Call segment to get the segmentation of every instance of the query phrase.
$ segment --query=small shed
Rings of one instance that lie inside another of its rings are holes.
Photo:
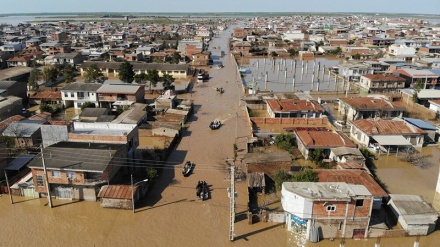
[[[106,185],[101,188],[97,197],[101,199],[101,206],[105,208],[109,208],[128,209],[132,210],[132,189],[133,187],[134,198],[135,202],[139,200],[142,196],[144,196],[147,190],[147,183],[143,183],[144,186],[138,185],[133,186],[129,185]]]
[[[439,216],[437,212],[426,202],[419,196],[417,195],[390,194],[390,200],[388,204],[396,217],[398,221],[406,231],[408,235],[427,235],[435,230],[436,223]]]

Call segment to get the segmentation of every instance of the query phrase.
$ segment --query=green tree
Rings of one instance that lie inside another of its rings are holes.
[[[318,182],[319,180],[319,179],[316,173],[313,169],[306,169],[294,175],[292,182]]]
[[[273,177],[274,182],[277,189],[280,190],[282,186],[282,183],[289,181],[291,181],[292,177],[293,176],[289,174],[284,170],[278,170]]]
[[[148,80],[150,83],[150,92],[151,90],[151,86],[156,87],[157,83],[159,82],[161,78],[160,78],[158,70],[154,69],[152,70],[147,70],[147,76]]]
[[[361,57],[361,55],[360,54],[356,54],[351,57],[355,60],[359,60]]]
[[[164,90],[171,89],[172,89],[173,86],[172,85],[175,80],[172,76],[168,74],[164,74],[161,78],[163,84]]]
[[[33,67],[30,73],[29,79],[28,80],[28,84],[31,89],[35,91],[38,90],[38,79],[39,73],[40,73],[38,68],[37,67]]]
[[[94,83],[96,82],[101,83],[105,81],[107,79],[97,66],[97,64],[92,64],[87,68],[85,70],[84,77],[84,81],[87,83]]]
[[[413,96],[413,102],[416,103],[418,102],[418,95],[420,92],[424,87],[424,85],[422,81],[418,80],[414,86],[413,87],[414,91]]]
[[[291,134],[286,133],[282,133],[284,134],[277,135],[274,142],[276,146],[284,150],[289,151],[292,149],[292,139],[290,135]]]
[[[44,68],[43,73],[43,79],[47,82],[56,82],[56,80],[58,77],[58,69],[52,66]]]
[[[70,83],[71,81],[72,83],[75,76],[74,73],[74,69],[72,65],[68,64],[66,64],[63,69],[63,75],[65,82]]]
[[[146,73],[142,72],[140,74],[136,74],[134,77],[134,80],[135,82],[140,84],[145,83],[148,81],[148,75]]]
[[[320,148],[314,150],[309,152],[309,160],[313,161],[315,164],[320,165],[322,164],[322,160],[324,159],[324,151]]]
[[[274,51],[273,51],[269,54],[273,57],[275,57],[279,55]]]
[[[171,57],[171,63],[176,64],[178,64],[180,61],[181,57],[180,52],[177,52],[177,51],[173,53]]]
[[[149,182],[154,182],[158,177],[158,172],[156,168],[154,168],[148,167],[146,170],[146,176]]]
[[[82,110],[84,110],[86,108],[94,108],[96,107],[94,103],[88,102],[86,102],[82,104],[81,109]]]
[[[119,79],[124,82],[126,83],[130,83],[133,82],[135,74],[133,69],[133,65],[130,63],[126,61],[122,63],[121,62],[119,69]]]
[[[289,52],[290,56],[295,56],[297,53],[298,52],[294,49],[288,49],[288,54]]]

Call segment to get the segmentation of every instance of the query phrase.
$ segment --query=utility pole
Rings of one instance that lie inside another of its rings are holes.
[[[51,199],[50,191],[50,187],[48,179],[47,171],[46,168],[45,161],[44,157],[42,143],[40,146],[42,162],[44,172],[45,176],[46,183],[47,195],[50,208],[52,208],[53,207]]]
[[[14,204],[13,198],[11,192],[9,184],[9,182],[6,169],[4,169],[5,177],[7,185],[9,195],[11,203],[12,204]]]
[[[231,183],[229,192],[230,202],[230,220],[229,239],[231,241],[233,241],[235,236],[234,232],[235,216],[235,160],[234,158],[232,166],[230,167],[231,171]]]

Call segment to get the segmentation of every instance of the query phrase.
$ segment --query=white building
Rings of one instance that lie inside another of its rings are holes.
[[[416,52],[416,49],[413,47],[409,47],[405,45],[401,44],[393,44],[389,46],[389,54],[396,56],[414,56]]]
[[[96,91],[102,86],[101,84],[89,83],[72,83],[61,89],[61,92],[63,103],[66,108],[72,106],[77,109],[81,107],[85,102],[89,102],[94,104],[97,108],[99,104],[98,99],[98,95]]]

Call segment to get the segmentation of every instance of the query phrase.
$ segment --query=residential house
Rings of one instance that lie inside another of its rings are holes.
[[[3,97],[14,96],[22,98],[26,98],[27,96],[27,84],[23,82],[11,81],[0,81],[0,96]]]
[[[15,143],[15,147],[26,148],[35,147],[39,145],[42,141],[40,126],[46,121],[44,120],[30,120],[26,119],[16,122],[10,123],[2,133],[2,136],[7,136],[13,138]]]
[[[268,114],[272,118],[319,118],[323,115],[324,111],[322,107],[317,101],[313,100],[305,100],[283,99],[267,99],[266,101]]]
[[[31,64],[31,58],[26,56],[17,56],[19,57],[15,57],[9,58],[6,62],[8,67],[13,67],[20,66],[29,67]]]
[[[126,209],[133,210],[133,205],[141,198],[146,194],[148,187],[147,181],[133,186],[129,185],[106,185],[102,186],[99,192],[97,197],[100,198],[101,206],[105,208],[109,208]],[[134,198],[134,202],[132,201]]]
[[[66,121],[57,121],[49,120],[45,122],[40,126],[40,127],[42,142],[43,147],[51,146],[52,145],[62,141],[67,141],[68,139],[68,134],[72,128],[71,123],[72,122]]]
[[[356,165],[360,165],[361,169],[365,168],[365,158],[358,148],[340,147],[330,148],[330,152],[329,159],[330,159],[338,163],[345,163]]]
[[[189,65],[183,64],[173,64],[151,63],[130,63],[133,65],[133,69],[136,74],[145,73],[149,70],[156,70],[159,72],[159,76],[163,76],[164,74],[168,74],[172,76],[176,79],[185,79],[191,75],[191,69]],[[81,75],[83,76],[86,69],[92,65],[92,64],[96,64],[98,68],[102,71],[105,76],[110,77],[118,77],[118,71],[121,63],[115,62],[86,62],[81,65]]]
[[[343,63],[338,65],[338,67],[339,75],[350,81],[354,81],[352,80],[358,81],[362,75],[370,74],[374,74],[374,69],[368,65],[367,64],[359,63]]]
[[[42,154],[36,157],[29,163],[28,167],[31,168],[35,188],[40,194],[47,195],[47,188],[48,186],[52,197],[53,196],[60,199],[71,199],[96,201],[98,191],[101,186],[110,182],[116,177],[120,169],[126,164],[127,150],[127,146],[123,144],[94,143],[90,142],[67,142],[63,141],[53,145],[43,148]],[[42,159],[43,155],[48,177],[48,181],[49,185],[46,187],[46,181],[44,174]]]
[[[40,104],[56,105],[60,108],[62,108],[63,104],[62,98],[61,91],[43,91],[39,92],[36,92],[29,96],[30,102],[33,104],[35,104],[42,105]]]
[[[154,103],[154,107],[156,111],[159,111],[165,109],[172,109],[176,108],[177,104],[178,104],[177,95],[172,92],[174,91],[170,90],[167,90],[161,95],[157,98],[155,99]]]
[[[435,230],[439,215],[427,202],[423,200],[421,196],[415,195],[390,194],[390,200],[388,203],[394,215],[407,234],[411,236],[420,236],[427,235],[431,233]]]
[[[326,239],[343,238],[366,238],[368,233],[368,228],[371,216],[373,201],[374,198],[371,192],[363,185],[348,184],[344,182],[285,182],[282,184],[281,197],[281,203],[284,210],[287,214],[287,229],[305,236],[309,240],[316,242],[321,237]]]
[[[73,107],[77,109],[81,107],[84,103],[89,102],[96,107],[99,105],[97,90],[102,86],[102,84],[92,83],[71,83],[61,89],[61,97],[63,101],[64,108]]]
[[[305,159],[308,159],[311,152],[317,149],[323,150],[323,154],[328,158],[329,157],[331,148],[340,147],[348,147],[355,148],[356,146],[345,134],[339,131],[333,131],[303,130],[299,130],[295,132],[298,148],[301,153]]]
[[[22,98],[17,97],[13,96],[10,96],[6,97],[0,97],[0,121],[2,121],[12,116],[16,115],[20,115],[22,112],[23,107]]]
[[[409,47],[405,45],[401,44],[393,44],[388,47],[389,53],[390,54],[397,57],[414,56],[415,56],[416,50],[414,47]]]
[[[424,141],[427,143],[437,142],[438,140],[438,128],[435,126],[423,120],[414,118],[403,118],[402,120],[426,132],[427,132],[427,134]]]
[[[439,54],[440,52],[440,46],[434,46],[429,45],[420,47],[419,48],[418,52],[420,53],[427,54]]]
[[[366,97],[350,97],[346,98],[339,98],[338,108],[338,112],[348,121],[356,120],[361,119],[379,117],[386,118],[403,117],[406,113],[406,109],[399,103],[390,101],[382,98]]]
[[[24,44],[17,42],[13,42],[15,43],[8,43],[1,46],[0,45],[0,49],[1,51],[13,53],[18,52],[22,50],[26,47]]]
[[[204,52],[197,53],[193,53],[192,56],[192,65],[197,66],[207,66],[210,64],[211,56],[211,52],[209,51],[202,51]]]
[[[53,57],[54,63],[59,64],[69,64],[73,66],[80,64],[84,61],[84,57],[81,54],[77,53],[59,53],[54,56]]]
[[[389,152],[395,152],[404,148],[413,147],[421,147],[424,143],[424,139],[427,134],[428,133],[404,121],[388,120],[378,118],[364,119],[356,120],[351,122],[350,137],[364,146],[373,148],[374,151]]]
[[[394,71],[394,73],[400,77],[404,78],[406,80],[405,87],[413,87],[418,83],[424,84],[423,85],[423,89],[431,89],[435,88],[438,83],[438,81],[439,75],[436,74],[428,70],[405,69],[399,69]]]
[[[365,39],[365,44],[377,46],[387,46],[391,45],[395,43],[395,39],[393,38],[384,38],[376,37],[373,37]]]
[[[364,185],[372,195],[374,197],[373,202],[372,209],[380,209],[382,205],[384,199],[388,199],[388,194],[367,170],[361,170],[339,169],[316,169],[315,171],[317,175],[320,182],[344,182],[348,184]]]
[[[250,56],[251,44],[248,42],[236,42],[234,43],[233,44],[233,48],[232,53],[237,55],[244,56]]]
[[[103,84],[100,88],[95,91],[98,95],[99,107],[105,107],[110,108],[114,110],[118,107],[125,106],[129,106],[135,103],[143,103],[144,101],[145,89],[145,85],[131,84]]]
[[[381,92],[379,93],[395,92],[401,89],[405,88],[405,79],[400,77],[393,74],[367,74],[360,77],[360,86],[366,89],[370,93],[376,93]]]

